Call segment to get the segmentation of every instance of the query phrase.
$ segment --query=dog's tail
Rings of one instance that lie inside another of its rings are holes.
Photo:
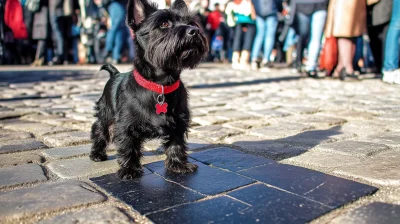
[[[100,68],[100,72],[102,70],[105,70],[109,72],[110,76],[110,77],[114,77],[116,74],[120,73],[117,68],[116,68],[111,64],[108,63],[101,66],[103,67]]]

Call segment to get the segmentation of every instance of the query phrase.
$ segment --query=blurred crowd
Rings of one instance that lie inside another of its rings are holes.
[[[382,74],[383,82],[400,84],[399,56],[400,50],[400,0],[187,0],[188,5],[198,16],[209,41],[210,51],[207,61],[226,63],[231,63],[233,69],[268,71],[273,67],[290,66],[295,72],[315,78],[328,76],[345,80],[358,80],[363,73]],[[127,0],[0,0],[0,15],[4,13],[4,18],[0,18],[0,64],[30,64],[34,66],[76,63],[128,63],[133,60],[134,50],[129,29],[125,25],[125,7]],[[169,8],[174,0],[152,0],[157,2],[160,9]]]

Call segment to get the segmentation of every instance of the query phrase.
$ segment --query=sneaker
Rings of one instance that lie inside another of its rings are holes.
[[[393,83],[396,84],[400,84],[400,69],[396,70],[397,74],[396,73],[396,77]]]
[[[258,64],[256,61],[252,61],[251,64],[251,70],[258,70],[259,69]]]
[[[381,72],[383,73],[382,81],[388,83],[394,83],[399,73],[395,70],[391,71],[385,71]]]
[[[264,61],[263,60],[262,65],[260,69],[261,72],[270,72],[272,67],[273,67],[271,62],[267,61],[268,62]]]

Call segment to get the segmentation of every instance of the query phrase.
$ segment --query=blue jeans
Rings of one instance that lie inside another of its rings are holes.
[[[321,44],[321,40],[325,24],[327,12],[326,10],[320,10],[315,12],[309,16],[301,13],[297,13],[296,17],[296,31],[299,36],[299,42],[297,47],[297,51],[298,55],[297,60],[298,66],[301,65],[301,61],[303,57],[303,51],[308,39],[309,39],[308,50],[308,58],[306,66],[306,71],[311,71],[316,70],[318,57],[319,55]]]
[[[124,7],[121,3],[114,1],[109,4],[108,9],[109,15],[111,19],[111,26],[110,30],[108,30],[106,38],[106,47],[105,47],[107,52],[111,52],[112,50],[112,58],[115,60],[119,60],[122,47],[124,42],[125,26],[125,9]]]
[[[389,26],[388,32],[386,38],[385,50],[383,70],[386,71],[390,71],[395,70],[399,68],[399,55],[400,49],[399,45],[400,31],[400,0],[393,0],[392,13],[391,20]]]
[[[251,56],[251,61],[256,61],[259,55],[263,43],[264,41],[264,48],[263,57],[264,61],[269,61],[269,58],[274,46],[275,40],[275,36],[277,28],[278,22],[277,16],[275,14],[270,16],[269,15],[266,19],[260,18],[262,17],[257,16],[256,21],[256,26],[257,30],[253,45]]]

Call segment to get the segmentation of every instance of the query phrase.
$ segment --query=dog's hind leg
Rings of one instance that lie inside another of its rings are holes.
[[[130,125],[126,125],[126,121],[117,119],[115,124],[113,140],[117,148],[117,160],[119,164],[120,168],[117,172],[118,177],[122,179],[132,179],[141,177],[143,173],[142,167],[140,162],[142,155],[141,150],[143,141]],[[122,111],[119,117],[126,118],[123,114],[127,111]]]
[[[92,146],[90,154],[90,159],[97,162],[107,160],[106,148],[110,140],[109,128],[107,124],[105,124],[105,122],[100,119],[98,119],[92,126],[91,134]]]

